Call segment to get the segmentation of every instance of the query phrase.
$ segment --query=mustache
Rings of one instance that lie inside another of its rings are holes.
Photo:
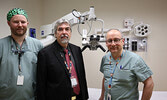
[[[69,36],[65,34],[62,34],[61,37],[62,41],[61,39],[61,43],[66,44],[69,42]],[[65,37],[67,38],[64,38]]]
[[[118,47],[117,46],[111,46],[110,49],[114,49]]]
[[[64,37],[69,38],[69,36],[65,34],[62,34],[61,37],[62,39]]]
[[[17,28],[17,30],[24,30],[24,28]]]

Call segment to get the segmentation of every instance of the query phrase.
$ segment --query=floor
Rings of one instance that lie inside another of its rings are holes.
[[[89,96],[89,100],[98,100],[101,94],[101,89],[92,88],[88,88]],[[167,100],[167,91],[153,91],[153,93],[151,99],[152,100]],[[139,100],[141,100],[142,91],[139,91],[140,96]]]

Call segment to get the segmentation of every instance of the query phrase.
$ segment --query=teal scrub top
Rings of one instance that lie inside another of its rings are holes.
[[[37,58],[37,54],[39,50],[43,48],[43,46],[39,40],[30,37],[26,37],[24,43],[23,41],[22,47],[18,46],[20,45],[16,43],[11,36],[9,36],[2,39],[0,39],[0,100],[34,100],[34,96],[36,81],[36,74]],[[19,69],[18,64],[19,66],[18,54],[16,54],[13,52],[20,49],[24,52],[20,59],[21,71],[23,72],[20,74],[24,76],[24,81],[23,85],[17,85],[17,80],[19,73]],[[16,48],[17,46],[17,50]]]
[[[115,60],[114,60],[110,52],[109,52],[104,56],[103,57],[101,62],[100,71],[104,74],[105,82],[104,80],[105,92],[105,100],[107,100],[107,95],[108,93],[112,95],[111,96],[112,100],[137,100],[139,99],[138,84],[139,82],[143,82],[153,74],[149,67],[146,64],[141,57],[134,53],[129,51],[123,51],[123,53],[121,59],[117,61]],[[111,85],[111,89],[108,88],[109,81],[111,80],[111,76],[110,73],[113,72],[114,67],[116,64],[116,62],[119,62],[118,63],[115,69],[113,76]],[[111,55],[111,59],[110,58]],[[110,63],[111,60],[111,64]]]

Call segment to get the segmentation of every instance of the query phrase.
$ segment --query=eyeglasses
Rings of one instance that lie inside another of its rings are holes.
[[[114,42],[116,44],[120,43],[120,40],[122,40],[122,38],[115,38],[114,40],[110,39],[105,42],[112,44],[110,43]]]

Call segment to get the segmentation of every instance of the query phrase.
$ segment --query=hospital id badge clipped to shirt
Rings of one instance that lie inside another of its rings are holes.
[[[112,100],[111,97],[111,96],[108,92],[107,96],[107,100]]]
[[[24,81],[24,76],[22,75],[18,75],[17,81],[17,85],[23,85]]]
[[[71,78],[72,87],[75,87],[78,83],[77,84],[77,79],[75,78]]]

